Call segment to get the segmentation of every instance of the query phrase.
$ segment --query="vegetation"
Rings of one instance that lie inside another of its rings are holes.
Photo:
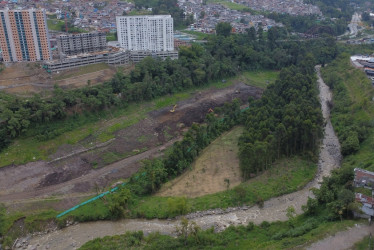
[[[187,16],[186,17],[183,11],[183,10],[178,7],[178,5],[177,0],[134,0],[135,6],[136,9],[140,9],[145,8],[145,9],[152,8],[152,14],[154,15],[165,14],[169,14],[173,17],[174,25],[175,28],[182,28],[192,23],[193,21],[193,15]]]
[[[253,86],[255,86],[264,89],[271,84],[274,83],[277,78],[279,74],[279,71],[269,70],[260,70],[262,71],[245,72],[239,77],[239,81],[241,81],[248,85]]]
[[[214,3],[221,4],[225,6],[230,9],[234,10],[243,11],[248,11],[248,7],[244,6],[244,5],[229,1],[221,0],[207,0],[206,3]]]
[[[52,210],[35,211],[31,213],[23,213],[19,212],[8,214],[6,211],[4,206],[0,203],[0,243],[4,248],[8,247],[12,247],[13,241],[20,237],[24,237],[28,234],[42,231],[49,226],[50,228],[54,225],[61,227],[65,221],[56,219],[57,212]]]
[[[332,113],[332,123],[341,143],[342,150],[342,154],[346,156],[354,154],[359,151],[361,145],[372,138],[373,128],[374,107],[372,99],[374,95],[374,90],[371,85],[370,81],[360,70],[352,68],[349,64],[349,55],[343,53],[339,58],[322,71],[325,81],[334,92],[334,102],[330,104],[333,106]],[[366,157],[360,160],[363,161]]]
[[[252,174],[256,174],[267,169],[270,164],[284,155],[287,156],[298,154],[308,155],[315,159],[318,153],[319,139],[322,134],[322,127],[323,121],[319,102],[317,98],[317,92],[313,58],[307,56],[299,67],[292,67],[282,70],[278,79],[275,83],[268,86],[261,99],[251,102],[246,115],[246,130],[240,140],[240,157],[242,173],[245,178],[249,178]]]
[[[180,226],[178,232],[179,237],[175,238],[157,233],[153,233],[145,237],[142,232],[129,232],[123,235],[100,238],[95,239],[84,244],[80,249],[88,249],[92,250],[99,249],[121,249],[126,248],[149,249],[229,249],[277,249],[292,248],[304,246],[306,242],[311,243],[342,230],[357,223],[356,221],[332,222],[326,221],[323,217],[319,217],[311,219],[304,216],[300,216],[295,219],[293,226],[286,222],[263,223],[257,226],[250,222],[247,226],[240,225],[236,227],[232,226],[220,233],[214,233],[214,228],[204,231],[199,228],[191,222],[183,221]]]
[[[108,33],[106,36],[106,38],[107,42],[112,41],[116,41],[118,40],[117,33],[118,32],[113,32],[115,33]]]
[[[66,28],[65,21],[63,21],[56,19],[48,19],[47,21],[47,25],[49,30],[60,31],[66,32]],[[72,24],[69,20],[67,23],[68,31],[70,33],[83,33],[88,32],[82,29],[74,27],[73,22]]]
[[[372,236],[366,236],[360,241],[354,244],[354,246],[350,249],[357,250],[372,250],[374,247],[374,242]]]

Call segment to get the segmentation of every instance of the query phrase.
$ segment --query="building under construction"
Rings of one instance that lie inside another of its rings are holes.
[[[57,43],[59,51],[60,57],[62,58],[65,56],[76,55],[84,53],[90,53],[105,50],[107,45],[106,42],[106,37],[105,33],[99,32],[89,33],[73,34],[61,35],[57,37]]]
[[[55,60],[49,61],[44,62],[44,68],[51,72],[55,72],[79,67],[92,64],[101,63],[106,63],[110,65],[124,65],[132,63],[136,63],[147,57],[159,58],[163,60],[167,58],[174,59],[178,58],[178,51],[160,51],[156,52],[144,51],[129,51],[121,48],[109,47],[105,50],[96,52],[78,54],[80,55],[69,56],[59,60]]]

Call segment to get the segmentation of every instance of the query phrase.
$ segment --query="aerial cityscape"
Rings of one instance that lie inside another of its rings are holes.
[[[37,250],[52,249],[301,249],[373,249],[374,177],[374,2],[359,0],[118,0],[4,0],[0,5],[0,250],[21,249]]]

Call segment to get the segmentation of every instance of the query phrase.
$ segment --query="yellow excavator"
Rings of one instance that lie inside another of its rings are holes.
[[[174,108],[169,111],[172,113],[174,113],[177,106],[177,104],[176,104],[172,107]]]

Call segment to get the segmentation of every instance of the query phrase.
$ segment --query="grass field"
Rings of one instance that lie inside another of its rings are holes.
[[[192,35],[198,40],[204,40],[208,38],[208,37],[213,35],[214,34],[209,34],[201,32],[195,31],[185,29],[180,31],[183,33],[186,33]]]
[[[106,69],[109,69],[110,67],[108,64],[104,63],[97,63],[99,64],[95,64],[84,66],[74,69],[66,71],[61,72],[63,73],[55,74],[53,75],[53,79],[57,81],[82,75],[89,73],[95,72]]]
[[[108,33],[106,36],[107,43],[109,41],[116,41],[117,39],[115,35],[115,33]]]
[[[230,9],[235,10],[241,11],[244,10],[248,9],[248,7],[241,4],[236,3],[234,2],[222,0],[209,0],[206,2],[211,3],[221,4],[223,5]]]
[[[372,250],[374,247],[374,238],[370,236],[366,236],[360,241],[355,243],[353,247],[350,249],[355,250]]]
[[[261,71],[253,72],[250,71],[244,72],[238,79],[248,85],[254,86],[265,89],[269,83],[274,83],[277,78],[279,74],[279,71],[265,70]]]
[[[179,196],[196,197],[223,191],[236,186],[240,184],[242,180],[239,164],[238,153],[238,141],[243,131],[243,127],[237,127],[224,134],[209,145],[201,154],[189,170],[180,176],[164,185],[157,195],[160,196]]]
[[[49,30],[60,31],[62,30],[62,27],[66,24],[64,23],[66,22],[55,19],[47,19],[47,25]]]

